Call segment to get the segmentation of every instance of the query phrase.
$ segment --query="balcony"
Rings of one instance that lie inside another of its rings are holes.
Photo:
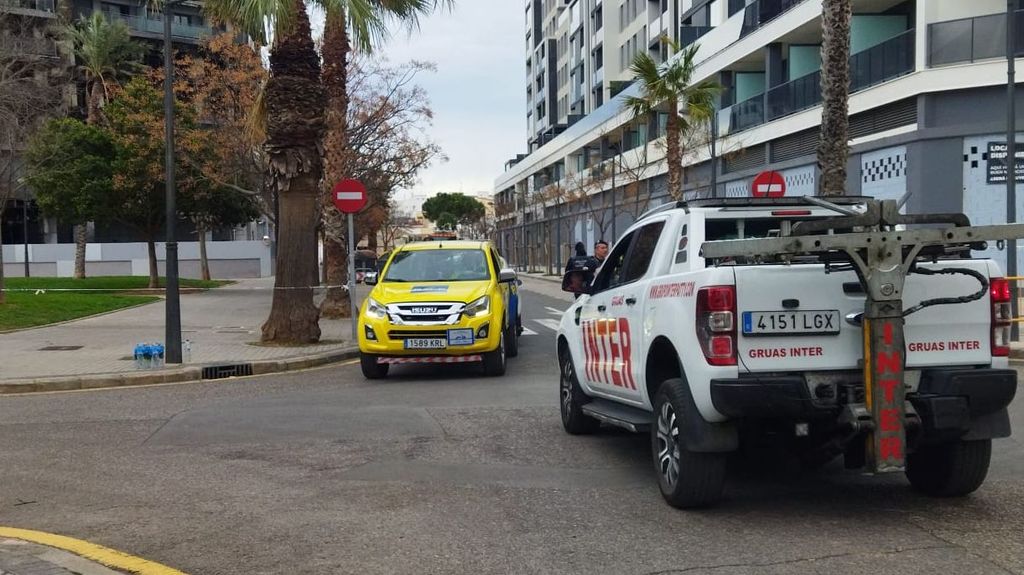
[[[708,26],[694,26],[684,25],[680,27],[679,43],[681,47],[685,47],[695,43],[700,38],[714,29],[714,27]]]
[[[914,70],[915,50],[915,30],[911,29],[872,47],[850,56],[850,94],[910,73]],[[767,94],[767,120],[769,121],[819,105],[822,100],[820,88],[821,80],[821,71],[813,73],[772,88]]]
[[[55,0],[0,0],[0,5],[14,14],[45,17],[50,18],[55,17]]]
[[[745,7],[743,24],[741,29],[740,38],[745,37],[762,26],[778,17],[805,0],[757,0]]]
[[[765,97],[763,93],[742,102],[718,111],[719,133],[723,136],[765,123],[765,114],[764,105]]]
[[[930,24],[928,28],[928,65],[932,67],[945,65],[974,62],[980,60],[1006,57],[1006,13],[988,15]],[[1015,54],[1018,58],[1024,54],[1024,11],[1016,11],[1016,25]]]
[[[133,15],[126,15],[108,10],[105,15],[111,20],[119,19],[127,24],[131,31],[148,37],[162,37],[164,29],[161,15],[156,14],[151,18]],[[213,34],[213,28],[206,26],[200,26],[181,24],[172,22],[171,32],[172,38],[191,40],[198,40]]]
[[[11,35],[0,36],[0,48],[15,54],[22,54],[55,58],[58,56],[57,45],[53,39],[42,37]]]

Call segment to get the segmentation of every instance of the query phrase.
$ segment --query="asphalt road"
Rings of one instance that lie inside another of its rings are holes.
[[[776,453],[766,452],[735,458],[725,503],[713,510],[684,513],[665,506],[657,490],[646,438],[608,429],[593,437],[570,437],[562,431],[558,416],[552,321],[566,302],[546,286],[530,287],[526,325],[531,330],[505,378],[483,378],[472,370],[404,368],[382,383],[365,383],[356,364],[287,375],[201,384],[0,398],[0,524],[62,533],[143,556],[193,574],[658,573],[771,574],[776,573],[953,574],[1024,573],[1024,444],[1015,439],[998,441],[989,482],[974,496],[959,500],[932,500],[912,492],[902,476],[866,477],[834,467],[807,473]],[[1024,411],[1019,400],[1012,409],[1016,429],[1024,434]]]

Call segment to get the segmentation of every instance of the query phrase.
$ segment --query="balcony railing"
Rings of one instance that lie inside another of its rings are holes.
[[[856,92],[912,72],[915,64],[915,30],[911,29],[888,40],[851,56],[850,61],[851,93]],[[767,120],[772,120],[813,107],[821,103],[822,99],[820,88],[821,70],[772,88],[767,95]]]
[[[806,0],[757,0],[745,7],[744,14],[744,19],[741,31],[740,38],[744,37]]]
[[[719,134],[724,135],[739,131],[765,123],[764,94],[762,93],[744,101],[719,111]]]
[[[15,54],[23,54],[33,56],[55,57],[58,55],[56,42],[50,38],[26,36],[6,35],[0,36],[0,47],[3,47],[5,51]]]
[[[928,57],[928,66],[937,66],[961,63],[994,58],[1006,58],[1006,13],[995,14],[929,24],[928,31],[929,50]],[[1024,56],[1024,11],[1016,11],[1015,56]]]
[[[714,27],[708,26],[694,26],[684,25],[680,27],[680,36],[679,38],[680,46],[684,47],[694,43],[704,35],[714,29]]]
[[[162,36],[164,29],[161,15],[155,14],[152,18],[130,15],[124,15],[117,12],[110,11],[106,13],[110,20],[119,19],[126,23],[132,31]],[[198,39],[212,35],[213,31],[211,27],[180,24],[172,21],[171,33],[173,37],[192,39]]]
[[[55,0],[0,0],[0,5],[6,8],[15,10],[40,12],[53,14],[55,10]]]

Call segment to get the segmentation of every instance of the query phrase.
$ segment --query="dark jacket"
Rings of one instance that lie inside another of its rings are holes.
[[[566,265],[562,285],[562,290],[578,294],[583,292],[585,287],[591,283],[598,265],[597,259],[592,256],[580,255],[569,258]]]

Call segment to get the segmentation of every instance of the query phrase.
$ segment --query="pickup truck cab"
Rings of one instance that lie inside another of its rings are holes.
[[[644,215],[617,241],[587,292],[563,314],[557,338],[561,419],[570,434],[594,433],[602,422],[637,431],[650,429],[653,458],[662,494],[672,506],[687,508],[717,503],[723,492],[726,456],[755,436],[771,433],[787,435],[805,463],[820,465],[843,454],[848,468],[864,467],[865,434],[852,431],[845,415],[864,404],[863,361],[864,335],[860,323],[866,297],[853,269],[800,259],[782,263],[751,261],[706,262],[700,251],[706,241],[784,236],[795,222],[836,216],[829,208],[808,205],[799,198],[729,198],[668,205]],[[989,279],[990,290],[974,301],[926,308],[905,318],[907,412],[915,414],[915,426],[908,425],[907,476],[914,487],[937,496],[965,495],[983,483],[991,454],[991,439],[1010,436],[1007,408],[1016,391],[1016,372],[1008,368],[1008,285],[994,261],[983,259],[940,259],[921,266],[969,268]],[[906,309],[927,298],[964,296],[979,291],[979,280],[966,275],[908,276],[903,296]],[[855,209],[855,197],[838,200]]]
[[[360,310],[358,328],[361,365],[364,376],[370,380],[386,377],[391,364],[481,363],[487,375],[504,375],[508,358],[518,355],[517,303],[516,298],[518,280],[516,272],[508,267],[490,242],[432,241],[408,244],[395,250],[378,276],[367,276],[366,283],[374,286]]]

